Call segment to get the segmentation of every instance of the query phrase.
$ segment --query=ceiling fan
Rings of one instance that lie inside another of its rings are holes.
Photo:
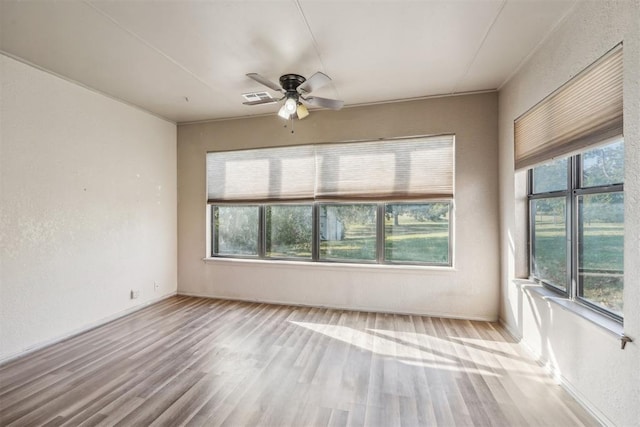
[[[250,73],[246,76],[269,88],[284,95],[280,99],[266,98],[254,101],[243,102],[244,105],[257,105],[273,103],[286,100],[277,114],[284,119],[302,119],[310,115],[302,101],[310,105],[327,108],[334,110],[340,110],[344,104],[343,100],[339,100],[310,96],[306,96],[313,91],[322,88],[331,81],[330,77],[321,72],[317,72],[308,79],[298,74],[284,74],[279,78],[280,86],[257,73]]]

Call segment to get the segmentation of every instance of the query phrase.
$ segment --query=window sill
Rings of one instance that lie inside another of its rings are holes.
[[[431,266],[419,265],[397,264],[374,264],[338,262],[318,262],[277,259],[234,258],[230,257],[207,257],[202,259],[204,263],[239,265],[245,264],[260,265],[261,267],[290,268],[315,268],[323,270],[330,270],[339,271],[359,269],[360,270],[404,272],[409,273],[425,272],[449,274],[456,271],[454,267],[450,266]]]
[[[599,327],[613,336],[619,339],[624,338],[624,333],[623,324],[616,321],[598,312],[570,299],[560,296],[551,290],[540,284],[530,280],[524,279],[517,279],[514,282],[519,288],[537,297],[555,304],[559,306],[564,310],[574,314],[579,317]]]

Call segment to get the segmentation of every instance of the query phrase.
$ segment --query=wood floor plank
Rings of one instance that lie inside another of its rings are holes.
[[[496,323],[288,306],[177,296],[0,366],[0,426],[120,426],[139,425],[166,426],[232,426],[245,425],[276,426],[469,426],[599,425],[583,408],[556,384]]]
[[[413,398],[411,404],[415,404],[416,416],[416,425],[437,425],[437,422],[434,409],[434,400],[432,396],[433,390],[431,390],[426,371],[431,355],[420,350],[428,346],[429,340],[425,333],[421,317],[410,316],[407,328],[407,332],[411,338],[407,362],[416,365],[415,374],[411,376],[412,394]]]

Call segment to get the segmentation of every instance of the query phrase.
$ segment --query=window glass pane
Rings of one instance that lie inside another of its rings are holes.
[[[568,158],[562,158],[533,168],[533,193],[542,193],[546,192],[566,190],[568,181]]]
[[[213,253],[220,255],[258,255],[258,238],[259,210],[258,206],[213,206],[214,233],[213,240]]]
[[[411,204],[386,204],[385,209],[385,260],[391,261],[420,262],[424,263],[449,265],[449,228],[450,204],[446,202],[439,202],[435,203]]]
[[[588,151],[581,155],[582,167],[582,186],[585,187],[599,186],[622,183],[624,179],[624,142],[621,140],[615,143]]]
[[[352,205],[319,205],[320,258],[325,260],[370,261],[376,261],[376,204],[354,204]]]
[[[266,257],[288,257],[311,258],[312,252],[312,205],[272,205],[266,207]]]
[[[624,232],[624,212],[623,193],[592,194],[578,197],[579,212],[578,237],[578,252],[579,296],[616,314],[622,316],[623,308],[623,254]]]
[[[532,274],[536,278],[565,291],[567,290],[566,209],[566,197],[557,197],[531,200],[532,232]]]

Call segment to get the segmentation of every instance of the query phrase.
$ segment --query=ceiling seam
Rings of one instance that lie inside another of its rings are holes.
[[[491,23],[487,29],[474,55],[461,78],[455,84],[451,93],[455,93],[460,85],[468,76],[470,71],[481,51],[488,37],[501,14],[507,3],[507,0],[503,0],[502,4],[499,9]]]
[[[299,13],[308,31],[310,36],[317,56],[322,68],[322,72],[328,74],[319,49],[319,45],[317,41],[309,23],[302,7],[299,0],[294,0]],[[332,80],[331,85],[336,93],[337,97],[341,98],[340,94]]]
[[[149,48],[154,51],[179,68],[220,96],[222,96],[222,94],[209,84],[170,56],[146,40],[141,36],[126,27],[106,12],[95,5],[89,0],[83,0],[84,3],[109,20],[119,28],[135,38]]]
[[[517,66],[505,79],[497,88],[498,91],[503,90],[502,89],[524,66],[540,49],[555,32],[559,28],[561,24],[565,22],[568,17],[573,11],[575,9],[579,2],[578,0],[574,0],[573,4],[565,13],[549,30],[540,40],[536,45],[520,62]]]

